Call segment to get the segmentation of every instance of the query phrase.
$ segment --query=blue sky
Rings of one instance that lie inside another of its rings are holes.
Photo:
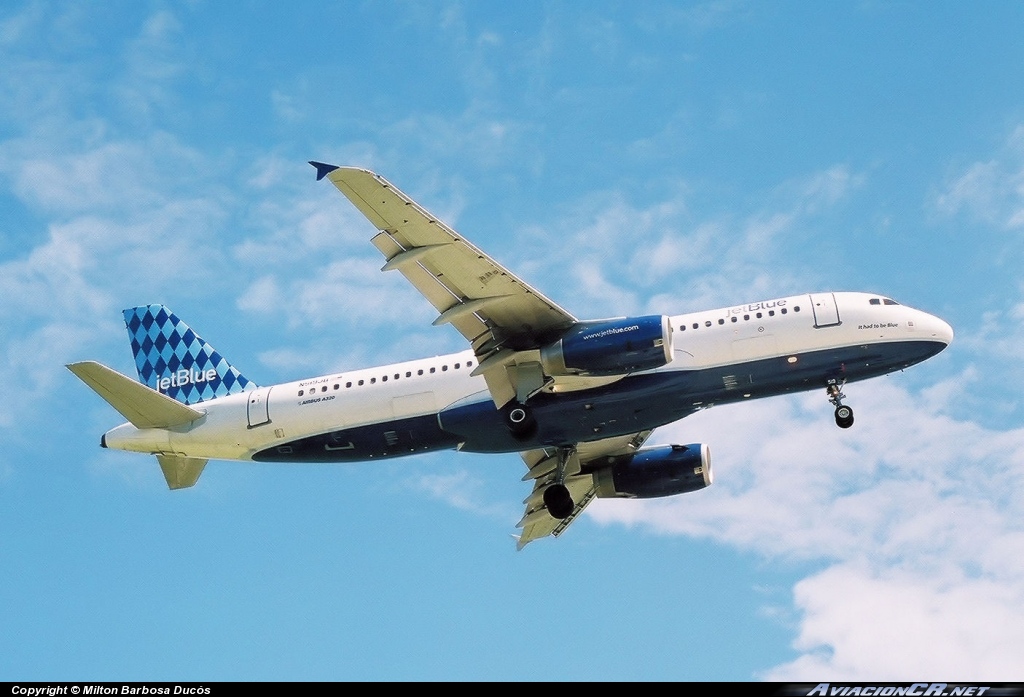
[[[196,3],[12,2],[0,10],[0,552],[0,679],[11,680],[989,680],[1024,680],[1024,411],[1020,391],[1024,309],[1024,5],[1017,3],[513,3],[509,8],[458,2]],[[651,443],[706,441],[715,455],[715,485],[699,493],[647,502],[598,501],[560,539],[538,541],[517,554],[511,536],[527,491],[519,457],[449,453],[338,467],[211,462],[195,489],[169,493],[153,459],[99,449],[99,436],[120,418],[62,366],[88,358],[133,373],[121,309],[165,302],[260,385],[463,349],[455,330],[429,326],[435,312],[399,275],[381,274],[369,224],[305,163],[311,159],[373,168],[576,316],[687,312],[820,289],[881,292],[947,319],[958,334],[949,350],[907,372],[847,387],[858,424],[840,432],[823,392],[713,409],[657,431]]]

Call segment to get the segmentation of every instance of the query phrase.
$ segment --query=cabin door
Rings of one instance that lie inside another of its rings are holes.
[[[835,298],[833,293],[821,293],[819,294],[810,294],[810,298],[812,306],[816,328],[835,326],[841,323]]]
[[[248,427],[252,428],[266,424],[270,422],[268,406],[268,398],[271,387],[264,387],[248,392],[248,402],[247,407]]]

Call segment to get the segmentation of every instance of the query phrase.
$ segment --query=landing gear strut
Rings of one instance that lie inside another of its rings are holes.
[[[568,489],[564,484],[566,463],[573,452],[571,448],[559,448],[555,481],[544,490],[543,496],[544,502],[549,514],[558,521],[569,517],[575,509],[575,504]]]
[[[841,390],[843,383],[838,383],[834,380],[830,380],[826,388],[829,400],[836,408],[834,413],[837,426],[844,429],[850,428],[854,422],[854,416],[852,408],[843,404],[842,401],[845,397]]]

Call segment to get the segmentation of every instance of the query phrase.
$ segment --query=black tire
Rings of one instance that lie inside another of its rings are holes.
[[[520,440],[525,439],[533,435],[536,430],[536,422],[529,407],[523,404],[516,402],[512,402],[503,409],[503,416],[506,426],[515,438]]]
[[[854,416],[852,408],[844,405],[836,408],[835,413],[835,420],[837,425],[841,428],[846,429],[851,427],[854,422]]]
[[[545,490],[543,496],[546,508],[551,516],[558,520],[562,520],[570,516],[575,509],[575,505],[567,488],[561,484],[551,484]]]

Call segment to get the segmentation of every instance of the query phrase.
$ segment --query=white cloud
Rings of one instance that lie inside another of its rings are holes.
[[[15,428],[36,405],[51,398],[62,376],[63,366],[72,359],[74,348],[86,341],[92,336],[95,329],[72,315],[63,321],[59,319],[26,333],[6,336],[2,345],[3,359],[0,363],[0,391],[5,397],[0,404],[0,428]]]
[[[771,680],[844,679],[915,679],[926,673],[966,679],[1012,680],[1024,643],[1021,619],[1024,593],[1024,429],[996,431],[945,416],[939,405],[900,388],[893,377],[847,386],[848,402],[857,409],[857,424],[848,432],[835,428],[824,392],[713,409],[657,432],[652,442],[709,442],[714,452],[715,484],[708,490],[674,498],[644,502],[600,502],[589,509],[596,520],[645,527],[661,533],[708,538],[769,557],[828,563],[826,570],[802,580],[793,591],[799,612],[798,659],[765,673]],[[956,393],[954,385],[943,385],[947,401]]]
[[[554,221],[521,228],[516,235],[531,257],[517,260],[513,270],[558,302],[580,316],[595,317],[618,313],[651,312],[677,313],[736,303],[738,297],[753,301],[813,289],[823,272],[819,268],[807,269],[805,278],[786,261],[795,246],[803,250],[812,236],[810,223],[844,200],[865,179],[840,164],[775,188],[761,208],[739,218],[731,213],[696,221],[687,204],[688,189],[681,182],[665,197],[643,206],[634,205],[618,192],[596,192],[574,203]],[[549,241],[553,239],[565,241],[554,247]],[[534,249],[546,249],[543,255],[534,254]]]
[[[966,210],[983,221],[1008,229],[1017,229],[1024,225],[1024,125],[1017,127],[993,158],[972,163],[961,170],[934,199],[934,207],[941,215],[952,216]]]
[[[316,329],[341,323],[371,326],[428,326],[435,315],[427,302],[398,274],[385,274],[380,271],[381,259],[344,258],[324,265],[312,261],[307,273],[298,272],[297,278],[285,280],[266,275],[251,284],[238,301],[239,308],[249,312],[287,314],[290,329],[301,327]]]
[[[940,675],[944,681],[1016,681],[1020,679],[1020,658],[1024,640],[1024,585],[985,578],[938,578],[924,574],[873,568],[869,564],[852,562],[837,565],[798,583],[794,591],[796,604],[803,617],[795,646],[802,653],[798,659],[776,667],[759,676],[769,681],[868,680],[907,681],[920,680],[922,675]]]
[[[451,474],[437,475],[422,475],[409,480],[409,486],[425,492],[435,499],[455,508],[497,519],[507,518],[507,508],[499,504],[488,505],[480,503],[482,497],[483,481],[463,470]]]
[[[181,37],[182,25],[173,13],[165,10],[159,10],[148,17],[143,23],[137,36],[126,43],[123,58],[124,72],[111,87],[119,106],[130,117],[148,119],[158,115],[158,111],[165,110],[177,100],[178,96],[173,87],[175,82],[191,68],[182,50],[188,45]]]

